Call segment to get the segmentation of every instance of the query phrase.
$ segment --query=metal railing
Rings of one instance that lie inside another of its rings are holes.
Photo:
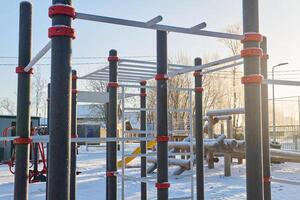
[[[300,149],[300,126],[298,125],[282,125],[278,126],[275,126],[275,131],[276,129],[275,136],[272,130],[273,126],[270,126],[269,132],[270,134],[270,141],[275,141],[281,144],[281,149],[286,150],[290,150],[299,151]]]

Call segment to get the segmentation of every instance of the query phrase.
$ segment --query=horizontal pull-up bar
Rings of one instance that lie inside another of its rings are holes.
[[[239,114],[243,114],[245,113],[245,109],[243,108],[232,108],[230,109],[221,109],[211,110],[207,111],[206,115],[209,116],[221,116],[226,115]]]
[[[239,61],[241,62],[237,62],[232,64],[226,65],[222,67],[214,68],[216,69],[207,70],[203,72],[202,73],[202,74],[206,74],[222,70],[230,68],[244,64],[243,63],[243,61]]]
[[[240,40],[244,39],[242,35],[235,34],[225,33],[210,31],[198,30],[201,28],[205,28],[204,24],[200,25],[200,24],[195,26],[191,28],[186,28],[156,24],[159,20],[155,18],[147,22],[143,22],[131,20],[127,20],[123,19],[109,17],[96,15],[81,13],[76,13],[76,18],[84,20],[93,21],[112,24],[135,27],[140,28],[150,29],[164,31],[180,33],[196,35],[199,35],[211,37],[222,38],[229,39]],[[149,26],[149,22],[151,22],[150,25],[152,26]]]
[[[51,39],[37,54],[29,63],[24,69],[25,72],[27,72],[42,58],[51,48]]]
[[[236,61],[242,58],[241,57],[240,55],[239,55],[234,56],[230,57],[215,61],[201,65],[199,65],[183,69],[175,71],[168,73],[168,76],[171,77],[182,74],[192,72],[199,70],[202,70],[211,67],[230,62]]]
[[[280,85],[293,86],[300,86],[300,81],[296,81],[282,80],[278,80],[268,79],[263,83],[272,84]]]
[[[156,70],[156,64],[157,66],[156,62],[148,61],[139,60],[125,59],[120,59],[119,62],[119,66],[126,66],[124,65],[128,66],[137,67],[141,67],[145,68],[146,67],[151,68],[155,68]],[[172,64],[168,64],[169,67],[176,68],[180,68],[195,67],[193,66],[188,65]],[[134,65],[137,64],[145,64],[142,66],[140,65]],[[129,64],[123,64],[125,63],[131,63]],[[150,65],[148,66],[144,66],[145,65]]]

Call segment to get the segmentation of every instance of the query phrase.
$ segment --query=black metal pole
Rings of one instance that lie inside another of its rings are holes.
[[[51,53],[51,89],[50,124],[50,149],[49,177],[48,200],[66,200],[70,199],[70,147],[71,125],[71,52],[71,39],[74,38],[74,31],[71,27],[71,23],[72,17],[68,14],[63,14],[56,10],[65,10],[70,8],[71,0],[53,0],[53,5],[49,10],[49,15],[51,11],[52,23],[52,27],[49,28],[48,34],[51,39],[52,44]]]
[[[18,74],[17,113],[16,134],[21,138],[17,140],[14,140],[16,152],[15,180],[14,191],[14,200],[28,200],[28,183],[29,169],[28,162],[29,164],[30,124],[30,96],[31,74],[31,70],[28,74],[24,72],[24,67],[30,62],[31,56],[31,49],[32,7],[31,2],[20,2],[19,34],[19,50],[18,67],[15,69]]]
[[[270,154],[269,150],[270,146],[269,141],[269,119],[268,112],[269,114],[268,103],[268,84],[263,84],[261,87],[261,95],[262,101],[261,99],[262,107],[262,130],[263,152],[263,169],[264,191],[264,200],[271,200],[271,193],[270,172]],[[261,43],[261,47],[263,51],[263,55],[261,58],[261,73],[264,77],[264,79],[268,79],[268,66],[267,61],[268,57],[267,50],[267,38],[263,36],[263,42]]]
[[[157,31],[157,74],[155,78],[157,81],[157,181],[156,185],[157,189],[157,196],[158,200],[168,200],[168,189],[170,185],[168,182],[168,139],[169,141],[168,133],[167,112],[168,114],[167,100],[168,102],[167,95],[167,64],[168,66],[167,57],[167,31]]]
[[[117,137],[116,132],[117,134],[117,89],[118,85],[117,80],[117,63],[119,59],[117,56],[117,51],[115,50],[110,50],[108,59],[109,63],[109,81],[108,85],[109,91],[109,119],[108,123],[109,127],[108,132],[108,138],[115,138]],[[106,161],[107,165],[107,170],[106,174],[107,178],[107,200],[117,200],[117,178],[115,173],[117,172],[117,144],[114,140],[114,142],[107,142],[107,157]]]
[[[71,117],[71,138],[75,138],[79,137],[77,135],[77,74],[76,70],[72,70],[72,103],[71,108],[72,106]],[[71,144],[71,161],[70,180],[70,200],[75,200],[76,198],[76,163],[77,147],[77,143],[73,142]]]
[[[106,122],[106,138],[108,137],[109,121],[109,104],[108,102],[105,104],[106,108],[105,106],[105,111],[106,113],[105,112]],[[108,199],[108,181],[106,178],[106,200]],[[108,152],[106,148],[106,158],[108,158]],[[109,93],[109,90],[108,87],[106,92]]]
[[[199,70],[194,72],[195,82],[195,127],[196,149],[196,184],[197,200],[204,200],[204,169],[203,164],[204,166],[203,160],[204,158],[203,153],[204,155],[203,144],[203,116],[202,109],[203,111],[202,98],[202,94],[203,90],[202,85],[202,74],[201,70]],[[200,58],[195,58],[194,62],[195,66],[200,65],[202,65],[202,59]]]
[[[250,200],[260,200],[264,198],[263,192],[262,150],[262,142],[261,107],[261,85],[263,78],[260,74],[260,58],[262,55],[262,51],[260,48],[261,36],[259,33],[259,17],[258,0],[243,0],[243,28],[245,36],[243,41],[244,45],[244,49],[241,51],[241,55],[244,59],[244,77],[242,77],[242,83],[244,83],[245,109],[245,128],[246,150],[246,167],[247,199]]]
[[[50,89],[51,85],[52,84],[48,83],[47,92],[48,93],[47,96],[47,131],[49,137],[50,134],[50,127],[49,129],[50,125]],[[50,156],[49,155],[49,148],[50,146],[48,141],[47,146],[47,164],[46,181],[46,200],[48,200],[48,186],[49,188],[48,180],[48,171],[49,171],[48,167],[50,162],[49,161]]]
[[[147,157],[145,156],[141,156],[141,177],[146,177],[147,175]],[[140,130],[142,131],[146,131],[146,112],[147,111],[143,110],[141,111],[140,112]],[[142,108],[146,108],[146,88],[141,88],[140,91],[140,107]],[[147,185],[145,182],[141,182],[141,200],[147,200]],[[146,154],[147,152],[147,147],[146,149],[147,143],[146,141],[141,141],[140,144],[141,150],[141,154]],[[145,86],[147,82],[145,81],[141,81],[140,84],[141,86]],[[141,134],[141,137],[147,137],[147,134]]]

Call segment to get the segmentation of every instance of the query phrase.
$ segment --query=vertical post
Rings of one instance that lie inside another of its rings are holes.
[[[31,56],[31,39],[32,17],[32,6],[30,2],[24,2],[26,1],[20,3],[19,31],[19,51],[18,66],[15,71],[18,73],[17,114],[16,133],[20,138],[14,140],[16,152],[15,180],[14,191],[14,200],[28,200],[28,183],[29,169],[28,165],[29,161],[29,145],[31,141],[29,137],[30,137],[30,96],[31,74],[31,70],[28,74],[24,71],[24,67],[30,62]]]
[[[264,198],[263,191],[262,149],[261,101],[261,85],[263,78],[260,74],[260,59],[262,55],[262,49],[260,49],[260,42],[262,41],[262,37],[259,33],[259,15],[258,0],[243,0],[243,28],[245,36],[243,40],[244,48],[241,52],[241,55],[244,59],[244,77],[242,77],[242,83],[244,84],[245,108],[245,128],[246,150],[246,167],[247,199],[250,200],[261,200]]]
[[[263,169],[264,191],[264,200],[271,200],[271,193],[270,172],[270,155],[269,150],[270,146],[269,137],[269,122],[268,95],[268,84],[263,84],[261,87],[261,95],[262,117],[262,132],[263,154]],[[263,51],[263,55],[261,58],[261,73],[267,81],[268,75],[268,65],[267,61],[268,57],[267,50],[267,38],[263,36],[263,40],[261,44],[261,47]]]
[[[108,138],[116,138],[117,128],[117,89],[118,85],[117,80],[117,63],[119,60],[116,50],[110,50],[108,59],[109,63],[109,82],[107,86],[109,89],[109,108],[108,135],[107,133]],[[107,179],[107,200],[117,200],[117,179],[116,175],[117,167],[117,145],[116,140],[112,142],[107,142],[107,159],[106,157],[107,169],[106,173]]]
[[[77,72],[76,70],[72,70],[72,92],[71,115],[71,138],[76,138],[78,137],[77,132]],[[71,144],[71,159],[70,182],[70,200],[75,200],[76,198],[76,163],[77,147],[77,143],[73,142]]]
[[[146,155],[145,156],[141,156],[141,176],[142,178],[147,176],[147,159]],[[141,117],[140,118],[140,130],[142,131],[146,131],[146,112],[145,110],[141,110],[140,113]],[[141,88],[140,91],[140,107],[145,109],[146,107],[146,88]],[[141,182],[141,200],[147,200],[147,185],[145,182]],[[141,150],[141,154],[145,154],[147,153],[147,148],[146,150],[147,142],[145,141],[141,141],[140,144]],[[145,81],[141,81],[140,84],[141,86],[145,86],[147,82]],[[146,138],[147,136],[147,134],[142,133],[141,136]]]
[[[231,176],[231,159],[232,161],[231,154],[229,153],[224,153],[224,176],[228,176],[227,177]],[[230,118],[226,120],[227,136],[228,139],[231,139],[232,137],[232,119]]]
[[[66,10],[71,8],[71,0],[52,0],[53,4],[49,10],[49,15],[52,19],[52,26],[48,30],[48,35],[51,40],[52,47],[51,50],[51,87],[50,126],[50,149],[49,177],[48,200],[70,199],[70,147],[71,125],[71,52],[71,39],[75,38],[74,33],[74,29],[71,28],[71,24],[72,16],[69,14],[63,14]]]
[[[109,105],[108,101],[105,105],[105,109],[106,125],[106,138],[108,137],[109,121]],[[108,199],[108,192],[107,194],[108,188],[108,182],[106,178],[106,200]],[[108,157],[108,153],[106,150],[106,157]],[[106,92],[108,93],[109,91],[108,87]]]
[[[155,78],[157,82],[157,181],[156,185],[157,191],[157,200],[164,200],[168,199],[168,189],[170,185],[168,182],[168,139],[169,141],[168,132],[168,114],[167,109],[168,111],[167,85],[167,65],[168,67],[167,58],[167,31],[157,31],[157,74]]]
[[[196,150],[196,184],[197,200],[204,200],[204,169],[203,165],[204,165],[203,161],[204,157],[203,142],[203,112],[202,114],[203,108],[202,100],[203,96],[202,79],[202,75],[201,70],[197,70],[199,71],[195,71],[194,75],[195,79],[195,129],[196,147],[195,152]],[[194,61],[195,66],[198,65],[202,65],[202,59],[197,57]]]
[[[213,134],[214,118],[213,116],[209,116],[208,119],[208,136],[209,138],[213,138]],[[211,151],[209,151],[207,155],[208,168],[211,169],[215,168],[214,167],[214,153]]]
[[[47,92],[47,127],[48,137],[50,134],[50,128],[49,130],[50,124],[50,89],[51,85],[52,84],[48,83]],[[50,147],[49,142],[48,140],[47,145],[47,164],[46,181],[46,200],[48,200],[48,186],[49,188],[48,179],[48,175],[49,167],[48,167],[50,162],[49,161],[50,156],[49,155],[49,145]]]

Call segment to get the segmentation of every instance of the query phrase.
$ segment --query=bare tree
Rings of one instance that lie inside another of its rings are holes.
[[[16,113],[16,107],[14,103],[9,99],[7,98],[3,98],[0,102],[0,113],[2,114],[6,114],[15,115]]]
[[[35,111],[35,115],[37,116],[41,116],[40,111],[41,106],[43,106],[42,102],[45,101],[45,93],[46,83],[45,79],[42,78],[42,75],[39,67],[37,67],[35,73],[33,77],[33,83],[34,95]],[[45,107],[44,108],[45,110]]]

